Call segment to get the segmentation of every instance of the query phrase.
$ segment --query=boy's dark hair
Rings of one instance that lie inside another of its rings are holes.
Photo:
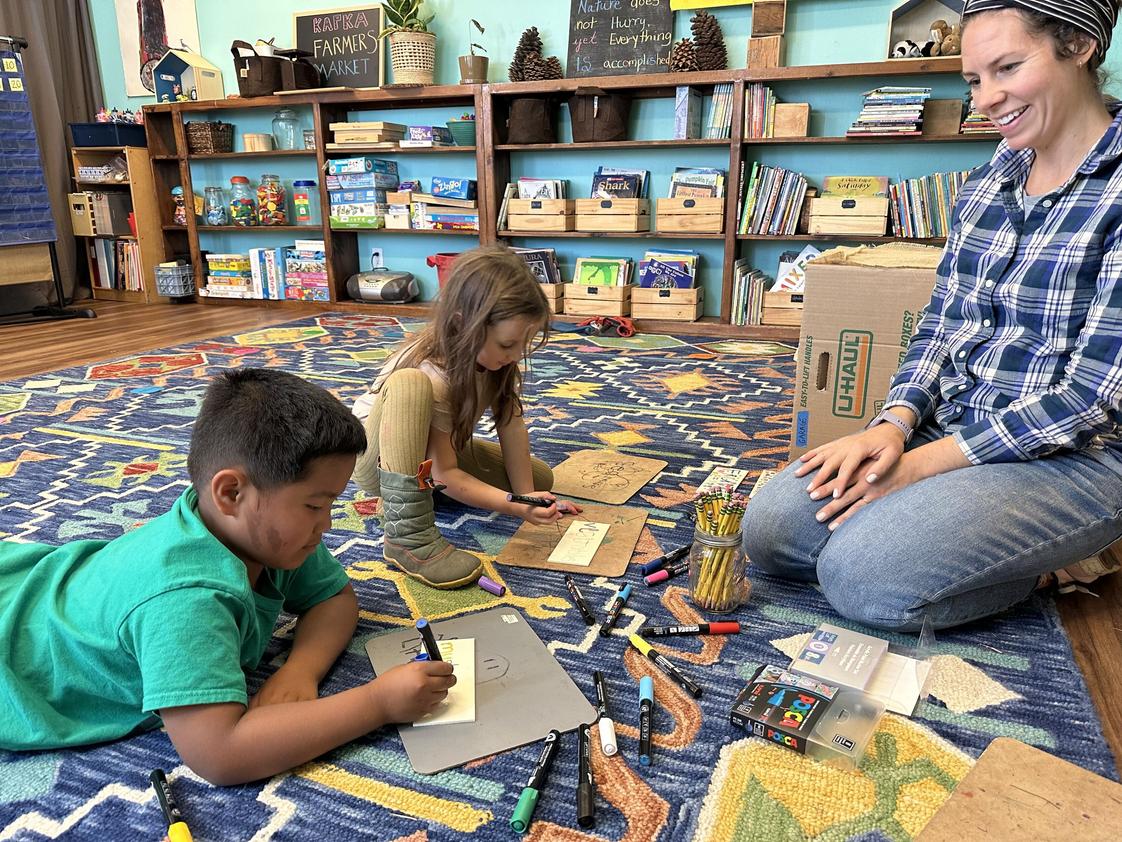
[[[359,454],[366,449],[366,437],[361,423],[344,405],[327,391],[292,374],[273,369],[241,368],[223,372],[215,377],[207,389],[194,427],[188,459],[189,475],[196,489],[204,487],[218,471],[231,467],[241,467],[255,487],[266,490],[299,481],[314,459],[325,456]]]

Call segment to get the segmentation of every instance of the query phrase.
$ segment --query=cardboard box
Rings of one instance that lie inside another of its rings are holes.
[[[703,233],[721,233],[724,227],[724,211],[725,199],[721,197],[699,197],[679,198],[660,198],[656,200],[656,230],[666,232]]]
[[[638,319],[656,319],[693,322],[700,318],[703,308],[704,292],[702,287],[686,288],[673,288],[635,287],[631,292],[632,310],[632,317]]]
[[[473,179],[458,177],[437,176],[433,175],[431,179],[430,194],[436,197],[469,200],[475,199],[477,194],[477,182]]]
[[[809,215],[808,232],[812,234],[856,234],[868,236],[883,236],[887,230],[888,214],[888,197],[856,197],[824,196],[809,201]]]
[[[810,263],[807,268],[793,407],[791,459],[811,448],[861,429],[881,410],[891,379],[906,354],[907,346],[934,288],[935,272],[930,269],[888,269]]]
[[[153,69],[154,92],[158,102],[166,103],[180,101],[209,100],[222,100],[225,96],[221,70],[201,56],[187,50],[171,48],[157,61]]]

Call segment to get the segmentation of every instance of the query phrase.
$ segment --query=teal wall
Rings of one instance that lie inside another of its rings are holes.
[[[570,0],[522,3],[517,0],[425,0],[438,38],[437,83],[458,82],[457,56],[467,52],[469,18],[478,19],[488,31],[471,39],[485,45],[491,58],[490,81],[505,81],[507,67],[522,30],[537,25],[547,53],[565,60]],[[761,146],[748,151],[766,163],[803,171],[814,185],[827,175],[888,175],[893,181],[941,170],[967,169],[990,157],[994,143],[921,144],[911,141],[877,146]],[[886,21],[898,0],[788,0],[785,65],[800,65],[882,60],[888,40]],[[587,196],[596,165],[643,167],[652,171],[651,197],[664,196],[674,166],[727,166],[727,149],[647,149],[639,156],[631,149],[513,153],[511,174],[568,179],[571,197]],[[345,0],[195,0],[203,54],[222,69],[227,92],[237,92],[229,45],[235,39],[275,38],[278,47],[291,45],[293,11],[347,6]],[[812,103],[811,134],[839,136],[860,109],[862,92],[883,82],[875,78],[778,83],[774,86],[780,101]],[[359,255],[364,269],[372,247],[384,248],[386,265],[415,273],[421,282],[424,299],[436,293],[435,271],[424,264],[427,254],[471,248],[474,238],[454,236],[414,236],[372,232],[358,235]],[[154,99],[126,97],[113,0],[90,0],[107,106],[135,108]],[[277,172],[290,188],[292,179],[314,177],[306,158],[192,163],[193,181],[199,194],[206,185],[228,186],[230,175],[247,175],[255,185],[263,170]],[[543,239],[516,239],[515,245],[556,247],[564,276],[569,278],[577,255],[641,256],[646,247],[689,248],[691,241]],[[453,155],[397,155],[402,177],[427,179],[433,175],[475,177],[473,158]],[[672,102],[646,99],[633,104],[630,136],[638,138],[670,137],[672,122]],[[751,6],[713,9],[723,30],[732,68],[745,67]],[[706,315],[716,315],[720,300],[721,247],[717,241],[699,239],[691,244],[702,254],[700,281],[706,292]],[[292,238],[281,234],[202,233],[202,247],[217,251],[243,251],[256,245],[279,245]],[[801,243],[742,242],[739,253],[765,272],[774,276],[780,252]],[[223,112],[223,119],[236,123],[236,134],[267,130],[272,111]],[[448,109],[396,112],[389,120],[438,123],[460,114]],[[958,76],[925,79],[936,97],[960,97],[966,90]],[[688,36],[690,11],[675,13],[675,39]],[[1122,70],[1122,49],[1115,49],[1111,66]],[[376,113],[355,111],[351,119],[379,119]],[[563,140],[568,138],[568,119],[562,118]]]

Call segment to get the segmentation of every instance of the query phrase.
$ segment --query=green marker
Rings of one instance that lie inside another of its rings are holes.
[[[540,792],[543,789],[559,745],[560,732],[552,729],[545,738],[541,754],[531,775],[518,800],[510,822],[512,828],[519,833],[525,833],[529,828]]]

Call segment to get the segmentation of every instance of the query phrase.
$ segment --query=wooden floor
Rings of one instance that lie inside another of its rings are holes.
[[[98,318],[0,327],[0,381],[123,355],[138,353],[187,341],[251,330],[301,317],[305,312],[297,307],[268,309],[255,307],[190,304],[146,306],[99,301],[93,305]],[[1060,614],[1070,635],[1078,664],[1085,675],[1117,764],[1122,769],[1122,574],[1111,576],[1092,586],[1099,598],[1076,593],[1059,599]]]

